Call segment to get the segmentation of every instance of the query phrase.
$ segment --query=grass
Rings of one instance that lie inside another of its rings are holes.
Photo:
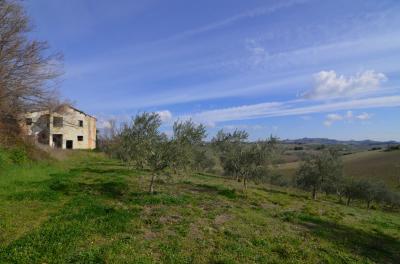
[[[347,177],[353,177],[357,179],[368,179],[374,181],[378,181],[385,182],[389,187],[400,191],[400,150],[387,152],[379,150],[375,151],[365,151],[343,156],[344,172]],[[298,162],[291,162],[280,165],[277,170],[280,173],[287,179],[292,179],[300,163]]]
[[[0,174],[0,263],[308,263],[397,263],[400,258],[400,214],[345,206],[328,199],[310,200],[307,194],[293,190],[261,185],[251,185],[247,191],[243,192],[239,183],[223,178],[205,174],[198,174],[164,181],[156,186],[157,193],[151,196],[146,192],[149,180],[145,172],[129,170],[116,161],[110,160],[99,154],[79,151],[75,156],[62,162],[26,164],[4,170]]]

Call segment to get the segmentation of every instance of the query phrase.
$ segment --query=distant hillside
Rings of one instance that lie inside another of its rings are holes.
[[[285,144],[309,144],[330,145],[345,145],[364,146],[368,147],[377,146],[384,146],[400,144],[400,142],[394,141],[385,141],[363,140],[359,141],[355,140],[339,140],[324,138],[302,138],[300,139],[290,139],[282,140],[281,142]]]
[[[393,151],[365,151],[343,156],[344,168],[344,172],[347,177],[352,177],[360,179],[362,178],[377,181],[383,181],[391,188],[400,190],[400,150]],[[277,171],[281,173],[286,179],[292,179],[300,163],[298,162],[290,162],[279,165]]]

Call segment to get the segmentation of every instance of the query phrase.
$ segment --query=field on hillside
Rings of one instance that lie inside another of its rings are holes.
[[[172,179],[160,179],[156,186],[157,194],[147,195],[148,179],[145,172],[129,170],[116,161],[110,160],[97,153],[76,152],[77,157],[51,165],[38,163],[0,172],[0,263],[233,263],[397,263],[400,259],[400,217],[398,213],[343,206],[328,198],[317,201],[310,200],[308,194],[293,190],[261,185],[253,185],[244,193],[239,183],[223,178],[210,175],[198,174]]]
[[[385,182],[389,187],[400,191],[400,151],[393,151],[387,152],[379,150],[375,151],[365,151],[343,156],[344,172],[347,177],[353,177],[357,179],[366,179]],[[291,180],[293,177],[300,163],[298,162],[290,162],[288,163],[280,164],[277,170],[280,173],[286,178]]]

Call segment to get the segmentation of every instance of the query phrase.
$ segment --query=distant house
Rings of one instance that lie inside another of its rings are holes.
[[[52,111],[48,110],[44,111],[26,113],[23,127],[27,134],[35,139],[39,143],[51,146],[55,148],[70,149],[96,149],[96,118],[85,113],[69,105],[63,105]]]

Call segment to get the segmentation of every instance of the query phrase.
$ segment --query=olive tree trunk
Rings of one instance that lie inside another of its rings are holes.
[[[346,205],[349,206],[351,201],[351,197],[349,196],[347,199]]]
[[[153,172],[149,188],[149,193],[152,194],[154,193],[154,185],[156,177],[156,174],[154,173]]]
[[[317,196],[317,193],[316,186],[313,186],[312,193],[312,199],[315,200],[316,200]]]

